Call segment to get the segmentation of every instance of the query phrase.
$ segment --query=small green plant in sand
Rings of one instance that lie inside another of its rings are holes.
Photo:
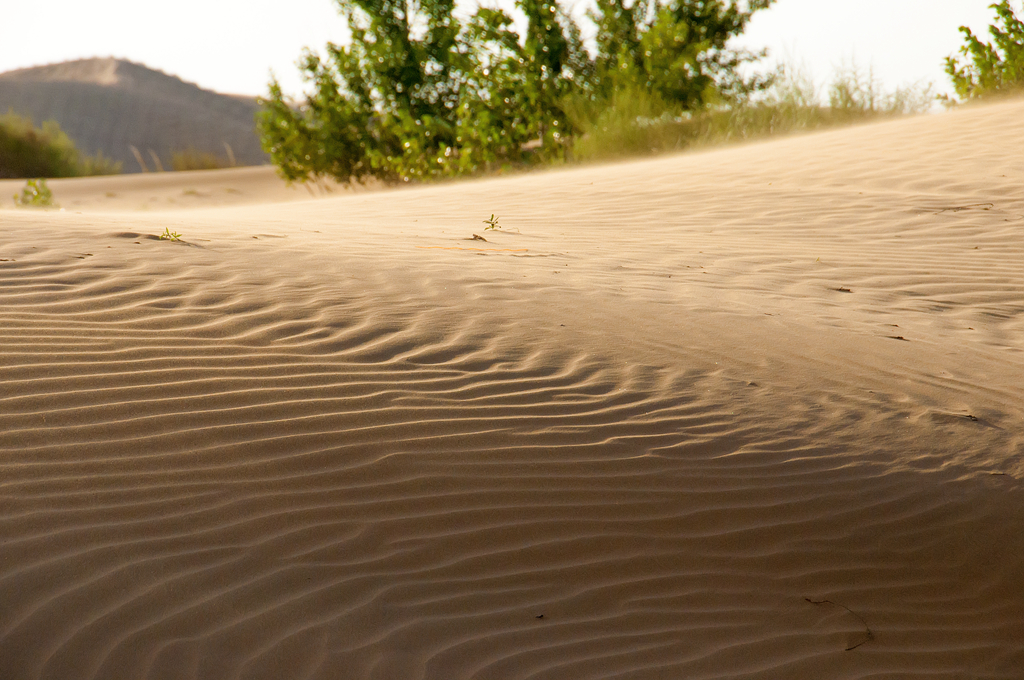
[[[165,232],[157,237],[161,240],[177,241],[181,241],[181,234],[175,232],[171,232],[169,228],[165,227]]]
[[[498,222],[499,218],[495,217],[495,213],[494,215],[493,212],[489,219],[484,220],[483,223],[488,225],[484,230],[493,230],[501,228]]]
[[[30,207],[56,207],[53,201],[53,196],[52,192],[47,185],[45,179],[32,179],[27,181],[20,195],[14,194],[14,201],[16,205]]]

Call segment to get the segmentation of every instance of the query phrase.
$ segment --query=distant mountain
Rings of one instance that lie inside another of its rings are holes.
[[[37,126],[46,120],[55,120],[81,150],[90,155],[98,153],[122,162],[125,173],[143,171],[133,146],[150,171],[156,168],[155,155],[164,169],[171,169],[171,154],[191,148],[227,159],[232,154],[238,165],[259,165],[269,160],[260,147],[255,131],[254,114],[259,109],[255,98],[215,93],[139,64],[115,58],[92,58],[0,73],[0,114],[9,110],[31,118]]]

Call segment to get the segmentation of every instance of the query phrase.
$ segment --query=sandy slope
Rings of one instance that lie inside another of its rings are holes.
[[[53,192],[55,204],[67,211],[113,212],[164,211],[171,209],[188,209],[302,201],[317,197],[358,193],[374,187],[355,184],[342,186],[326,180],[316,184],[287,183],[277,175],[274,166],[266,165],[216,170],[187,171],[47,180],[46,185]],[[20,195],[26,184],[26,179],[0,180],[0,209],[15,207],[13,196]]]
[[[654,161],[300,202],[165,212],[0,211],[0,668],[9,679],[443,678],[1024,678],[1024,102],[1013,103]],[[183,234],[184,245],[154,239],[165,227]],[[482,230],[492,212],[505,230]]]

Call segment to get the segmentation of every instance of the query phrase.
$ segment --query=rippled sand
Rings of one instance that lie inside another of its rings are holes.
[[[288,679],[1022,678],[1024,655],[1024,101],[737,147],[609,166],[290,202],[268,173],[159,179],[166,195],[137,213],[152,177],[52,183],[65,211],[0,210],[0,675],[9,680]],[[182,234],[183,244],[155,239],[165,229]],[[502,229],[484,229],[493,212]]]

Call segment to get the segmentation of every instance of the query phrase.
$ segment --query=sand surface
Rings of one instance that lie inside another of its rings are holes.
[[[52,184],[65,211],[0,210],[0,675],[6,680],[444,679],[1023,678],[1024,662],[1024,101],[737,147],[608,166],[289,202],[255,188],[272,175],[160,178],[170,196],[190,188],[208,194],[141,212],[118,177]],[[245,193],[234,206],[216,207],[218,181]],[[183,244],[155,239],[165,229],[182,233]],[[484,230],[492,212],[503,229]]]
[[[47,180],[46,185],[53,191],[55,204],[66,211],[113,212],[165,211],[179,209],[190,209],[304,201],[319,197],[360,193],[373,188],[371,184],[342,186],[326,180],[318,184],[287,183],[277,176],[273,166],[266,165],[213,170],[169,172]],[[25,180],[0,180],[0,209],[14,207],[13,197],[20,194],[25,185]]]

